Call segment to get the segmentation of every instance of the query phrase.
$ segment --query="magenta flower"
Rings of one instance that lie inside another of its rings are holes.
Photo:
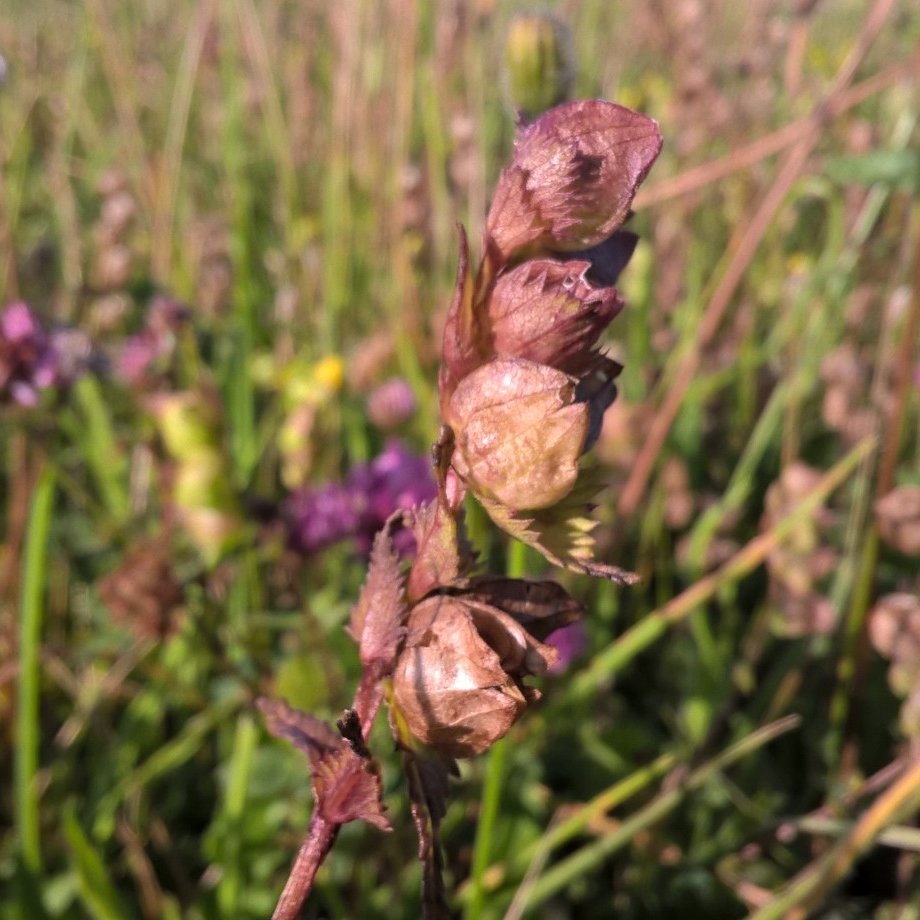
[[[42,326],[35,312],[25,302],[15,302],[6,307],[0,314],[0,402],[13,402],[26,408],[38,405],[41,390],[66,386],[87,369],[90,348],[88,340],[77,330],[58,329],[49,334]]]
[[[191,316],[188,308],[170,296],[157,294],[150,304],[143,328],[136,334],[126,339],[115,361],[116,374],[134,387],[145,383],[157,365],[169,359],[174,352],[177,337]]]
[[[429,459],[410,452],[399,440],[390,439],[382,453],[369,463],[356,466],[346,476],[344,483],[330,483],[322,487],[297,490],[287,501],[285,511],[289,532],[289,545],[298,552],[310,555],[344,539],[352,539],[361,555],[368,555],[377,532],[396,511],[409,510],[434,498],[437,493]],[[396,527],[393,533],[394,544],[399,552],[406,555],[414,553],[414,539],[410,531],[403,527]]]
[[[559,674],[565,672],[587,649],[587,638],[583,621],[578,620],[549,634],[544,641],[548,645],[556,649],[558,657],[555,663],[550,668],[550,673]]]
[[[285,507],[285,515],[288,525],[288,543],[291,548],[305,555],[312,555],[331,545],[354,535],[358,524],[358,517],[351,492],[340,484],[331,483],[321,488],[313,489],[307,488],[299,490],[290,496]]]

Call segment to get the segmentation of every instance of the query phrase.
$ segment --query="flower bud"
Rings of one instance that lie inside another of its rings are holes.
[[[916,737],[920,732],[920,596],[906,593],[897,593],[881,596],[869,616],[869,636],[878,653],[890,661],[888,681],[890,687],[895,694],[905,698],[901,709],[899,722],[902,732],[909,737]]]
[[[563,22],[553,16],[542,14],[521,14],[513,18],[508,29],[504,48],[506,88],[511,106],[526,119],[532,119],[547,109],[564,101],[570,93],[573,77],[571,35]]]
[[[51,339],[43,327],[34,311],[25,302],[16,302],[7,306],[0,314],[0,404],[10,401],[29,408],[39,403],[39,391],[47,389],[60,382],[60,361]]]
[[[540,694],[522,683],[524,676],[543,673],[556,661],[556,651],[536,640],[512,617],[491,605],[447,596],[435,596],[414,607],[407,621],[408,633],[396,665],[393,686],[395,699],[412,733],[427,745],[456,758],[479,755],[506,734],[514,722]]]
[[[590,423],[590,412],[587,403],[576,401],[576,380],[565,373],[535,362],[516,358],[496,358],[466,376],[457,387],[450,400],[445,420],[455,431],[456,444],[453,460],[454,469],[473,491],[515,510],[545,508],[555,504],[572,490],[578,475],[578,460],[586,441]]]

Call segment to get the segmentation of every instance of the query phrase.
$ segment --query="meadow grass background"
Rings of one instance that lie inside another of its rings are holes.
[[[294,562],[252,509],[280,498],[278,430],[288,405],[265,375],[341,357],[344,383],[324,401],[311,445],[311,483],[334,479],[379,452],[385,437],[365,417],[367,383],[395,373],[411,382],[421,406],[401,434],[420,453],[435,439],[438,333],[455,274],[458,219],[478,242],[493,182],[511,147],[514,121],[502,82],[502,40],[517,3],[398,0],[219,0],[117,3],[6,0],[0,25],[0,304],[24,298],[49,322],[80,326],[112,357],[159,290],[190,304],[195,334],[171,382],[176,391],[211,385],[218,394],[223,470],[242,518],[236,547],[209,562],[169,516],[170,462],[143,397],[102,368],[38,410],[0,409],[4,532],[0,571],[0,918],[266,918],[308,822],[311,794],[303,755],[266,735],[252,700],[271,693],[332,720],[350,700],[359,662],[342,628],[365,571],[348,545]],[[572,29],[577,95],[619,100],[660,120],[666,147],[635,204],[640,248],[621,282],[630,306],[612,326],[611,350],[625,363],[620,394],[597,450],[611,484],[599,498],[601,556],[643,574],[629,591],[554,572],[588,606],[586,654],[543,686],[546,696],[494,753],[463,766],[442,831],[455,908],[466,917],[920,917],[917,742],[902,726],[886,663],[869,645],[865,626],[879,596],[920,591],[917,560],[880,541],[873,502],[897,484],[920,484],[918,60],[920,19],[911,1],[571,2],[544,3]],[[395,833],[345,826],[306,911],[312,917],[416,918],[420,870],[398,763],[384,729],[376,736]],[[164,535],[184,594],[168,635],[152,638],[100,602],[98,584],[144,540]],[[488,563],[542,575],[544,562],[507,546],[473,507],[470,532]],[[137,214],[114,244],[103,205],[115,186],[129,195]],[[813,468],[802,482],[774,485],[798,462]]]

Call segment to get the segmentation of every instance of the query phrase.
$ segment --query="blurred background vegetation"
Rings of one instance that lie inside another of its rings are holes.
[[[350,700],[359,662],[342,628],[363,577],[367,538],[384,513],[425,491],[422,457],[436,434],[438,336],[456,268],[457,220],[478,240],[493,183],[513,141],[514,107],[504,63],[510,21],[527,7],[484,0],[205,0],[201,2],[8,0],[0,11],[0,309],[8,304],[0,330],[0,510],[0,918],[259,918],[268,916],[309,819],[310,787],[303,755],[266,735],[252,701],[266,693],[333,720]],[[630,301],[608,345],[626,367],[597,452],[611,486],[598,498],[600,557],[642,572],[642,584],[628,591],[554,572],[590,610],[564,671],[542,681],[546,697],[495,754],[464,765],[443,829],[448,877],[464,917],[920,917],[917,739],[920,735],[920,305],[917,10],[912,0],[620,0],[561,0],[541,6],[569,31],[572,95],[608,97],[659,119],[666,147],[638,199],[632,226],[643,239],[620,284]],[[351,824],[343,830],[307,910],[308,917],[414,918],[420,913],[414,836],[395,755],[383,763],[394,835]],[[473,507],[471,535],[493,570],[505,565],[506,544]],[[509,563],[540,576],[546,564],[528,552]]]

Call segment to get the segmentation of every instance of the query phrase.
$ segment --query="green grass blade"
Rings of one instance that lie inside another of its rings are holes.
[[[78,881],[79,896],[88,913],[97,920],[122,920],[130,915],[120,897],[107,872],[105,860],[84,831],[74,813],[73,808],[68,808],[64,816],[64,833],[71,852]]]
[[[126,459],[116,439],[110,413],[97,380],[91,375],[86,375],[75,384],[73,390],[85,428],[81,433],[83,452],[105,506],[116,520],[121,521],[127,518],[130,509]]]
[[[17,740],[14,757],[14,784],[15,822],[18,846],[25,868],[36,877],[41,872],[41,856],[39,810],[39,793],[36,778],[38,768],[40,735],[39,712],[39,655],[41,628],[44,616],[44,599],[48,570],[47,549],[52,518],[55,481],[53,466],[46,465],[39,477],[31,502],[23,563],[19,647],[19,676],[16,720]]]
[[[222,811],[223,826],[230,831],[223,843],[223,872],[217,893],[220,916],[230,918],[238,916],[240,895],[242,891],[245,878],[241,859],[239,826],[244,817],[247,791],[258,734],[256,724],[251,714],[245,711],[238,718],[230,762]]]
[[[501,738],[489,751],[472,861],[472,873],[469,899],[463,916],[469,920],[475,920],[481,916],[485,905],[485,874],[490,862],[494,835],[500,809],[502,788],[504,783],[507,760],[507,738]],[[527,545],[515,540],[509,543],[506,570],[509,577],[520,578],[525,574]]]
[[[755,731],[726,749],[690,774],[682,785],[660,794],[609,834],[585,846],[550,869],[535,881],[526,898],[527,909],[535,908],[576,879],[595,868],[605,859],[625,846],[640,832],[669,814],[684,801],[688,793],[699,788],[718,773],[750,755],[783,734],[797,727],[800,721],[797,716],[789,716]]]
[[[623,634],[610,647],[595,658],[590,667],[575,679],[569,691],[573,699],[583,699],[595,691],[599,685],[625,666],[666,632],[673,624],[685,620],[701,605],[714,597],[723,586],[736,582],[762,564],[773,547],[790,533],[803,519],[812,514],[823,504],[829,494],[842,484],[870,451],[875,447],[875,439],[871,438],[860,443],[831,469],[795,510],[783,518],[770,530],[750,542],[714,573],[701,579],[665,605],[650,613]]]

